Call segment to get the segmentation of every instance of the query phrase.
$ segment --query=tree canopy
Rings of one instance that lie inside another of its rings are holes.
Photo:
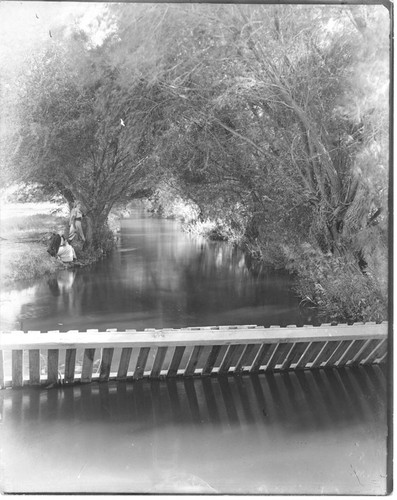
[[[100,43],[95,43],[88,29],[58,29],[24,66],[25,77],[18,81],[11,104],[15,113],[11,137],[7,136],[6,170],[18,179],[35,180],[52,186],[69,199],[80,199],[92,219],[93,235],[105,222],[110,209],[116,202],[151,193],[157,189],[169,189],[198,206],[202,216],[225,221],[260,257],[272,259],[293,244],[309,242],[325,254],[351,255],[360,262],[373,260],[379,240],[386,242],[388,190],[390,18],[387,9],[379,5],[326,6],[280,5],[108,4],[97,23],[104,34]]]

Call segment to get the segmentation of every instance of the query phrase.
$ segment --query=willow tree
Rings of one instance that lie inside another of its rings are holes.
[[[203,213],[222,220],[237,231],[263,257],[278,260],[301,274],[301,296],[309,295],[316,301],[316,290],[322,289],[321,301],[332,309],[332,317],[349,320],[385,318],[385,284],[387,280],[388,126],[389,41],[390,21],[387,10],[382,6],[323,7],[252,5],[141,6],[137,15],[124,6],[114,6],[119,28],[114,48],[124,66],[139,64],[147,92],[157,89],[151,96],[153,108],[157,110],[158,123],[152,158],[165,182],[198,205]],[[373,275],[360,272],[368,263]]]
[[[153,186],[161,179],[195,201],[203,211],[234,224],[263,252],[270,241],[277,254],[287,242],[310,241],[325,253],[350,254],[368,258],[368,241],[375,242],[386,222],[388,114],[388,15],[382,6],[323,7],[252,5],[115,4],[108,8],[111,35],[100,47],[93,47],[79,34],[39,54],[22,96],[21,125],[14,163],[31,178],[50,180],[84,203],[100,227],[114,201],[133,195],[137,189]]]
[[[128,6],[116,6],[120,17],[119,44],[125,61],[139,61],[145,54],[149,55],[141,66],[149,88],[154,85],[161,89],[160,98],[152,104],[161,110],[163,128],[158,138],[156,155],[160,159],[163,171],[205,210],[225,214],[245,212],[251,234],[259,236],[259,244],[265,244],[274,233],[274,243],[295,241],[299,232],[301,240],[312,242],[325,253],[330,251],[337,255],[353,255],[361,262],[369,257],[371,242],[376,246],[379,235],[385,235],[387,215],[389,16],[384,6],[319,7],[293,6],[177,6],[160,5],[141,10],[134,26],[134,45],[131,50],[128,11]]]
[[[65,34],[59,33],[58,41],[50,41],[30,62],[30,68],[19,89],[18,122],[8,161],[9,175],[18,181],[37,182],[53,188],[65,197],[70,204],[75,200],[80,201],[83,207],[88,242],[96,246],[101,246],[109,212],[115,203],[138,196],[148,188],[145,172],[145,137],[146,129],[132,120],[126,118],[125,109],[134,97],[134,89],[120,88],[117,82],[117,69],[112,66],[103,46],[92,46],[84,31]],[[130,134],[133,127],[136,134]]]

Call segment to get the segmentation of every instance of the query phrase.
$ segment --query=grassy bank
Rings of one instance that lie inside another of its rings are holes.
[[[54,202],[33,202],[29,203],[3,203],[0,207],[0,282],[6,286],[18,281],[33,279],[53,274],[63,269],[67,266],[47,253],[48,242],[53,232],[63,233],[68,226],[69,211],[67,205]],[[81,242],[74,244],[80,267],[94,263],[104,256],[104,250],[100,249],[83,251]],[[111,248],[114,239],[113,235],[119,231],[119,213],[116,211],[109,216],[109,228],[104,241],[105,250]]]
[[[378,255],[373,255],[365,274],[360,270],[355,260],[349,255],[339,256],[330,254],[324,254],[310,245],[306,244],[292,248],[284,248],[284,254],[287,264],[286,268],[297,276],[295,291],[302,299],[302,304],[309,306],[314,305],[318,311],[318,317],[323,321],[350,322],[367,322],[371,321],[380,322],[388,319],[388,272],[387,249],[379,247]]]
[[[67,208],[47,201],[46,203],[14,203],[1,206],[0,215],[0,278],[3,285],[9,284],[15,281],[32,279],[51,274],[63,269],[64,265],[56,259],[49,256],[46,250],[49,236],[53,231],[62,232],[67,222]]]
[[[53,232],[63,233],[67,227],[69,211],[67,205],[49,202],[33,203],[14,203],[2,204],[0,208],[0,278],[2,285],[8,286],[17,281],[33,279],[53,274],[63,269],[67,266],[47,253],[48,242]],[[88,265],[94,263],[103,256],[103,252],[99,250],[92,250],[82,251],[81,244],[76,243],[75,248],[78,259],[80,265]],[[112,232],[118,232],[118,220],[117,215],[112,214],[110,225]]]

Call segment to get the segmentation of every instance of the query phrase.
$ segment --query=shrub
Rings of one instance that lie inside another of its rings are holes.
[[[379,322],[387,319],[387,287],[384,282],[376,277],[370,272],[364,275],[355,263],[346,256],[336,256],[330,253],[324,254],[319,250],[314,248],[309,244],[304,244],[294,250],[284,247],[284,253],[288,259],[287,269],[297,275],[297,281],[295,289],[302,298],[303,303],[315,305],[318,309],[319,316],[322,320],[355,322],[360,321],[374,321]]]
[[[147,210],[153,213],[160,215],[165,218],[177,219],[183,222],[188,223],[197,220],[199,217],[200,210],[193,202],[183,198],[175,191],[171,188],[163,189],[165,188],[159,188],[150,198],[145,199],[143,203]]]
[[[107,223],[98,230],[96,232],[94,236],[94,244],[93,246],[95,250],[99,250],[102,254],[106,255],[114,248],[115,244],[115,236],[113,232],[109,227]]]

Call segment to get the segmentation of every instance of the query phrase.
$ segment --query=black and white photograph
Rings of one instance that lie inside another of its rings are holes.
[[[393,493],[392,421],[393,159],[393,4],[384,0],[262,1],[93,2],[5,0],[0,2],[0,495],[285,496],[385,496]]]

